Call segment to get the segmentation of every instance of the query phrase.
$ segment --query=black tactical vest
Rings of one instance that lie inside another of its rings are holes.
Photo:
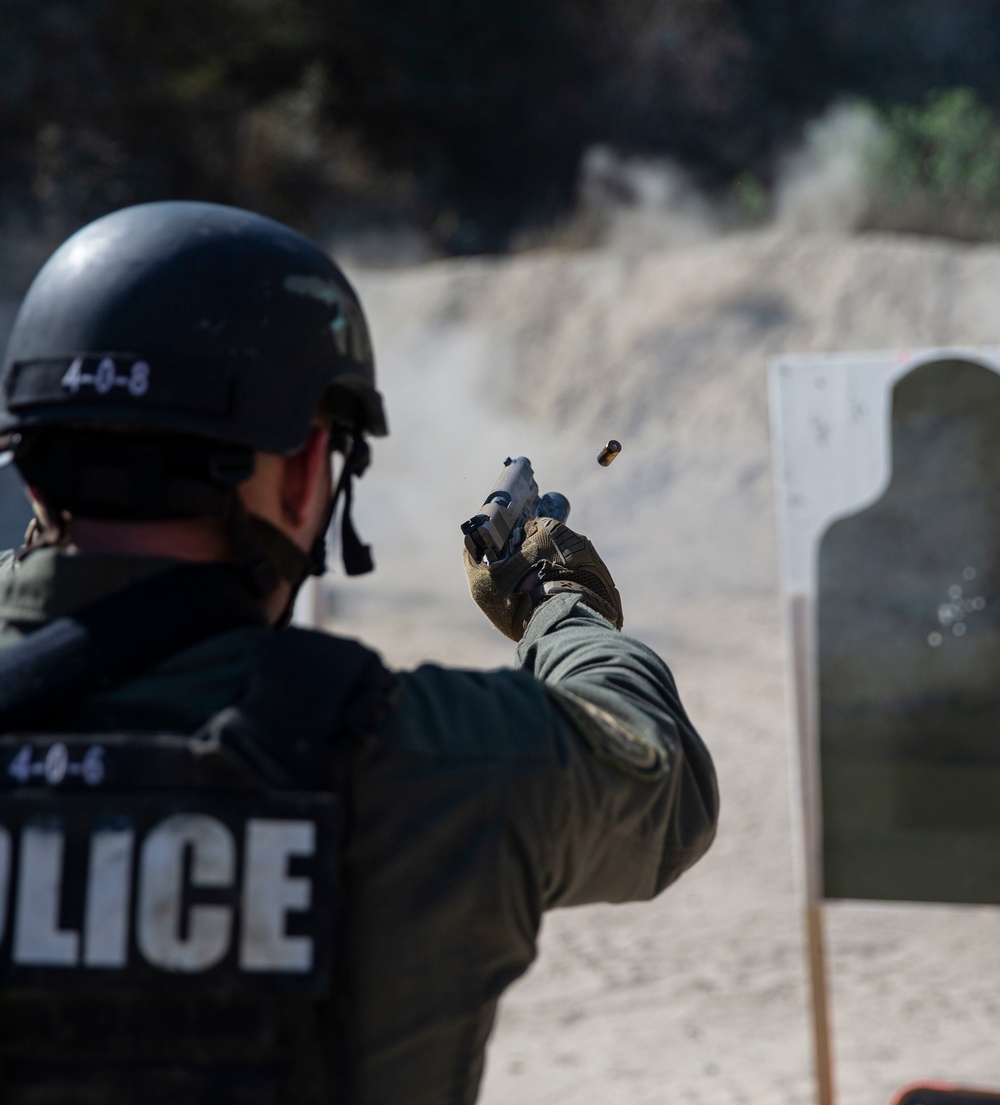
[[[349,1102],[351,1089],[344,1054],[350,1022],[338,969],[341,915],[340,858],[349,815],[345,784],[352,750],[391,704],[392,680],[375,655],[351,641],[295,630],[274,633],[243,699],[192,736],[115,733],[97,736],[27,730],[0,735],[0,1100],[6,1105],[231,1105]]]

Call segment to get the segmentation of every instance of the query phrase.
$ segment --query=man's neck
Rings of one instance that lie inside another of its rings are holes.
[[[223,524],[217,519],[184,519],[161,521],[127,522],[78,518],[73,521],[71,529],[71,546],[82,552],[116,553],[124,555],[165,557],[194,562],[224,562],[232,559]]]
[[[233,562],[233,557],[222,519],[183,519],[168,521],[126,522],[76,518],[71,525],[70,548],[82,553],[102,553],[132,556],[164,557],[197,563]],[[263,600],[269,622],[276,625],[288,605],[292,592],[291,585],[282,579],[274,591]]]

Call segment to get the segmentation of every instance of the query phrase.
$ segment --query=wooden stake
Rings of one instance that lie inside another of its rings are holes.
[[[802,857],[805,870],[805,917],[818,1105],[834,1105],[833,1069],[830,1008],[822,907],[822,839],[818,729],[817,675],[815,629],[812,604],[802,595],[792,597],[789,618],[792,643],[792,664],[799,788],[802,818]]]
[[[834,1093],[831,1040],[825,945],[822,906],[817,903],[806,905],[806,926],[808,937],[808,952],[814,1043],[814,1055],[819,1105],[834,1105]]]

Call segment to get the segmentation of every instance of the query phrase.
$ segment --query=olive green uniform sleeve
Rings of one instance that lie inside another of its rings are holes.
[[[707,850],[714,832],[717,802],[713,765],[678,701],[671,675],[655,654],[568,595],[550,598],[535,612],[517,653],[520,670],[466,671],[430,665],[399,674],[400,700],[380,733],[361,750],[355,768],[351,803],[354,822],[345,864],[349,944],[355,952],[350,991],[359,1067],[359,1101],[375,1103],[405,1099],[413,1105],[472,1104],[497,1000],[534,959],[541,912],[550,907],[651,898]]]
[[[666,664],[644,644],[620,632],[572,595],[550,598],[535,613],[517,650],[518,671],[466,672],[429,666],[402,675],[404,692],[389,744],[427,756],[460,787],[469,787],[484,767],[492,781],[490,804],[510,835],[507,852],[519,857],[511,876],[538,891],[542,908],[598,901],[621,901],[653,897],[705,853],[714,836],[718,799],[712,760],[687,717]]]
[[[575,598],[550,599],[535,613],[517,650],[517,664],[541,682],[553,707],[560,714],[559,739],[565,748],[561,783],[553,792],[562,820],[550,842],[545,907],[646,898],[658,893],[705,853],[714,836],[718,807],[716,780],[710,756],[685,713],[669,670],[660,658],[640,641],[621,633]]]

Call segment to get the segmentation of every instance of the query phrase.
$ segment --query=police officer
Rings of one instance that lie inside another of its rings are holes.
[[[520,554],[499,570],[465,559],[474,598],[500,630],[517,642],[516,669],[489,673],[428,667],[391,674],[358,643],[286,626],[296,590],[308,574],[323,572],[323,540],[338,504],[347,573],[372,566],[350,520],[352,483],[368,462],[368,437],[387,433],[362,307],[341,272],[314,244],[288,228],[246,211],[199,203],[159,203],[125,209],[88,225],[56,251],[28,291],[9,342],[0,391],[1,443],[29,485],[37,517],[23,549],[5,557],[0,577],[0,1087],[4,1102],[355,1102],[373,1105],[464,1105],[475,1100],[498,997],[531,964],[544,908],[654,897],[705,852],[714,834],[717,799],[712,763],[681,706],[669,671],[647,647],[623,634],[619,592],[590,542],[550,519],[530,522]]]

